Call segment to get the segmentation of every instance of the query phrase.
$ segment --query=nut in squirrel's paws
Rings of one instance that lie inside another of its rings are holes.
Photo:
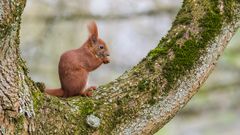
[[[107,57],[106,57],[102,59],[103,63],[106,64],[110,63],[110,59]]]

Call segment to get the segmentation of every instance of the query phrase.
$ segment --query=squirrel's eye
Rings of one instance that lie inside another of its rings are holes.
[[[101,46],[98,48],[102,49],[105,47]]]

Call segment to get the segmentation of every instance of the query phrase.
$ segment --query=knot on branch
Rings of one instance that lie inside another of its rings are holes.
[[[100,119],[92,114],[90,115],[88,115],[86,120],[87,124],[91,127],[96,128],[100,126]]]

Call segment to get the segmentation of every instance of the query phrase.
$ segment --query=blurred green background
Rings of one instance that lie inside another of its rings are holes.
[[[136,64],[152,49],[157,45],[159,41],[168,31],[183,1],[175,0],[86,0],[73,0],[69,1],[65,0],[28,0],[23,16],[21,32],[21,48],[23,57],[27,60],[27,64],[30,69],[30,74],[33,80],[43,82],[50,88],[59,87],[59,83],[57,67],[60,55],[67,50],[80,47],[86,39],[88,35],[86,27],[87,23],[95,19],[99,28],[100,37],[108,44],[111,54],[111,63],[107,65],[102,66],[91,74],[89,80],[89,85],[98,85],[103,84],[115,79],[125,71]],[[193,98],[184,109],[180,111],[176,117],[171,121],[160,131],[156,135],[240,135],[240,73],[240,29],[221,57],[216,68],[200,91]]]

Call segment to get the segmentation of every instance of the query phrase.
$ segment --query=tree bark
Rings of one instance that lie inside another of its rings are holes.
[[[84,97],[75,97],[66,99],[49,96],[41,93],[39,89],[43,89],[43,85],[39,83],[35,84],[28,75],[28,71],[20,55],[19,48],[19,34],[21,19],[21,15],[25,5],[26,0],[18,0],[14,1],[4,0],[0,0],[0,7],[0,94],[0,133],[5,134],[109,134],[152,134],[156,132],[175,116],[178,111],[188,102],[207,78],[215,66],[218,58],[222,53],[225,47],[240,25],[240,0],[184,0],[182,7],[177,16],[169,32],[160,42],[155,49],[150,52],[141,62],[130,70],[126,72],[117,79],[105,85],[99,87],[92,98]],[[94,116],[92,123],[86,120],[90,115]],[[97,120],[100,120],[100,125],[98,126]]]
[[[34,123],[33,119],[35,114],[33,106],[33,101],[32,96],[29,90],[36,89],[30,85],[32,83],[29,79],[26,73],[27,69],[25,66],[24,61],[21,59],[19,51],[19,32],[20,28],[21,16],[25,3],[25,0],[19,0],[14,2],[7,0],[1,0],[0,3],[0,65],[0,125],[0,134],[27,134],[33,131],[33,127]]]

